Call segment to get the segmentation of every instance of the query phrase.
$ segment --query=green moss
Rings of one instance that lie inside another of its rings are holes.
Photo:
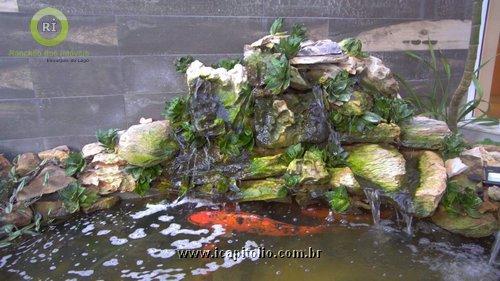
[[[250,181],[242,182],[240,188],[242,189],[240,202],[249,201],[275,200],[284,199],[287,195],[287,189],[283,180],[277,179],[268,179],[264,180]]]
[[[253,158],[251,161],[247,171],[249,174],[247,178],[251,178],[254,179],[270,177],[277,176],[284,174],[288,166],[288,162],[284,161],[281,153],[277,155],[269,156]]]

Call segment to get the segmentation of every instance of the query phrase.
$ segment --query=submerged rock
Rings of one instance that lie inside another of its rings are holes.
[[[444,208],[440,206],[435,213],[431,218],[434,223],[439,226],[453,233],[460,234],[467,237],[475,238],[486,237],[491,235],[498,230],[498,224],[496,219],[494,215],[490,213],[481,214],[480,218],[473,218],[469,216],[449,214]]]
[[[36,153],[25,153],[18,156],[16,166],[16,174],[23,176],[27,175],[30,172],[36,169],[41,162],[41,160]]]
[[[390,193],[398,191],[401,185],[406,172],[405,165],[405,160],[398,150],[392,147],[385,147],[375,144],[364,144],[362,145],[357,145],[348,149],[349,155],[347,159],[348,165],[355,174],[377,185],[386,192]]]
[[[171,127],[169,122],[165,120],[163,121],[158,121],[146,124],[133,125],[121,135],[118,144],[118,155],[129,163],[133,165],[144,167],[152,166],[164,161],[168,160],[178,151],[178,144],[172,136]]]
[[[104,197],[100,198],[93,204],[87,208],[82,209],[86,213],[90,213],[101,210],[105,210],[109,209],[118,204],[121,200],[119,196],[107,196],[109,197]]]
[[[391,97],[395,97],[399,92],[399,87],[398,83],[394,78],[392,73],[390,69],[385,66],[380,59],[372,56],[365,59],[364,63],[366,67],[362,74],[361,78],[361,82],[370,88],[374,88],[384,95]]]
[[[17,196],[17,200],[21,201],[25,201],[47,194],[53,193],[58,191],[64,188],[69,184],[75,180],[75,179],[66,175],[65,171],[61,168],[57,166],[50,165],[43,168],[39,174],[26,186],[20,191]]]
[[[240,186],[241,192],[239,202],[250,201],[257,201],[268,200],[279,201],[287,197],[287,189],[285,185],[283,180],[279,179],[274,179],[271,178],[263,180],[247,181],[243,181]]]
[[[418,217],[428,217],[434,212],[446,190],[447,182],[447,177],[446,170],[442,158],[434,152],[430,151],[425,151],[420,157],[419,161],[420,183],[416,189],[414,199],[415,215]]]
[[[46,150],[38,153],[39,158],[43,160],[56,160],[62,163],[69,157],[70,150],[67,145],[62,145],[49,150]]]
[[[313,153],[306,151],[304,155],[303,159],[294,159],[288,166],[287,170],[287,174],[292,175],[299,176],[299,180],[298,184],[303,185],[317,185],[326,184],[329,179],[329,174],[326,170],[325,164],[321,158],[319,158]]]
[[[348,167],[343,167],[339,168],[332,168],[328,170],[330,175],[330,184],[333,188],[346,187],[348,191],[352,194],[361,194],[363,193],[362,189],[360,185],[356,179],[352,170]]]
[[[445,122],[421,116],[416,116],[409,121],[401,125],[402,134],[401,135],[401,143],[404,147],[438,150],[443,148],[443,139],[452,133]]]
[[[401,130],[399,126],[395,124],[391,123],[381,123],[371,129],[365,132],[359,133],[361,132],[341,133],[340,138],[341,142],[346,143],[397,143],[400,137]]]

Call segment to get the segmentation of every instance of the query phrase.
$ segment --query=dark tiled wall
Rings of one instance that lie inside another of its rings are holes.
[[[287,26],[297,22],[305,23],[312,38],[331,38],[336,40],[354,36],[364,31],[395,24],[423,20],[450,19],[467,20],[470,16],[470,0],[272,0],[268,1],[228,0],[84,0],[4,0],[17,7],[17,11],[2,12],[0,3],[0,25],[3,30],[0,34],[0,152],[11,157],[20,152],[41,150],[64,144],[78,149],[84,144],[94,140],[93,133],[99,128],[124,128],[137,122],[141,116],[159,118],[165,101],[185,91],[184,78],[175,71],[172,63],[179,55],[190,54],[209,64],[223,57],[240,56],[244,44],[253,41],[267,33],[268,27],[276,16],[286,17]],[[43,49],[32,40],[27,23],[38,9],[51,6],[60,9],[69,18],[70,30],[67,40],[53,49],[58,50],[87,50],[90,54],[88,63],[48,63],[45,58],[9,57],[8,50]],[[422,66],[417,65],[401,52],[380,51],[374,54],[383,59],[389,67],[423,89],[431,77]],[[466,50],[445,50],[455,74],[459,77],[466,55]]]

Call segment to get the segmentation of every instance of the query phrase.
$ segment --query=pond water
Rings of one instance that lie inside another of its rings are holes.
[[[302,236],[278,237],[228,231],[220,225],[204,228],[192,224],[185,218],[190,214],[202,210],[223,210],[250,212],[294,225],[317,225],[326,223],[324,218],[307,216],[296,206],[276,203],[260,203],[242,204],[236,208],[220,205],[197,199],[184,199],[175,203],[159,202],[134,206],[130,204],[108,211],[96,213],[92,216],[82,217],[45,229],[41,235],[30,238],[12,248],[0,249],[0,276],[4,280],[180,280],[330,280],[499,280],[500,271],[487,264],[492,240],[469,240],[448,233],[427,222],[415,222],[412,237],[404,231],[404,222],[400,225],[392,220],[382,220],[379,226],[364,223],[365,216],[352,224],[338,219],[324,227],[322,233]],[[214,249],[235,250],[247,249],[250,257],[202,258],[180,259],[175,249]],[[260,258],[256,256],[263,248],[276,253],[280,250],[321,250],[319,258]]]

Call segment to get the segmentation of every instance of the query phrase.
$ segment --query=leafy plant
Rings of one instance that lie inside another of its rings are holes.
[[[218,63],[212,65],[213,68],[223,68],[227,70],[229,70],[233,69],[235,65],[239,64],[243,61],[241,59],[237,58],[235,59],[222,59],[218,61]]]
[[[300,175],[286,173],[286,174],[283,175],[283,178],[285,182],[285,186],[289,188],[292,188],[298,186],[300,183],[300,179],[301,179]]]
[[[117,143],[118,137],[118,130],[116,129],[110,129],[108,130],[100,130],[96,132],[96,136],[98,141],[106,150],[106,151],[110,152],[114,151]]]
[[[303,41],[307,39],[307,28],[302,24],[295,24],[292,26],[292,30],[290,34],[291,36],[295,36],[301,39],[301,41]]]
[[[355,78],[351,78],[346,70],[341,70],[333,79],[329,78],[322,82],[322,87],[326,96],[326,100],[331,104],[342,105],[342,103],[347,102],[350,100],[352,93],[352,88],[357,82]]]
[[[269,34],[270,33],[271,35],[275,35],[282,32],[284,24],[284,21],[282,17],[275,19],[270,28]]]
[[[174,64],[177,72],[182,73],[186,73],[187,70],[189,66],[194,60],[195,59],[191,56],[184,56],[177,59]]]
[[[290,59],[294,57],[298,53],[300,49],[300,45],[303,39],[304,38],[293,35],[290,35],[290,36],[283,38],[280,39],[280,41],[275,47],[277,51],[285,55],[287,59]]]
[[[444,158],[447,159],[454,158],[460,155],[461,152],[465,150],[468,146],[466,141],[464,139],[461,134],[457,133],[452,133],[444,138],[443,141],[443,149],[442,153]]]
[[[301,143],[297,143],[299,144],[292,145],[288,147],[285,151],[280,157],[281,158],[280,160],[284,163],[290,163],[292,160],[297,159],[302,157],[304,153],[304,149]]]
[[[264,80],[266,85],[266,89],[270,90],[273,94],[277,95],[282,93],[289,87],[290,83],[290,68],[288,60],[284,55],[279,59],[273,58],[268,65]]]
[[[404,100],[396,98],[396,99],[384,97],[385,96],[377,95],[374,100],[373,112],[390,123],[398,124],[412,117],[414,113],[414,111],[410,104]]]
[[[239,133],[232,131],[226,134],[218,141],[218,145],[221,151],[224,155],[237,156],[241,154],[242,149],[246,149],[251,150],[254,144],[253,134],[253,130],[250,128],[246,128]]]
[[[182,122],[185,118],[184,118],[186,114],[187,108],[187,102],[186,98],[182,97],[176,97],[168,101],[167,101],[164,109],[162,114],[173,124]]]
[[[347,38],[339,42],[339,44],[343,51],[349,55],[354,57],[363,58],[368,57],[368,55],[366,52],[362,51],[362,43],[359,39],[351,38]]]
[[[334,212],[338,213],[342,213],[346,211],[349,207],[350,206],[350,202],[347,190],[344,186],[340,186],[340,187],[334,189],[334,190],[326,192],[325,195],[329,203],[330,207]]]
[[[161,175],[162,170],[160,165],[154,165],[156,166],[146,167],[130,166],[126,167],[125,171],[133,177],[136,182],[136,187],[133,191],[142,196],[146,194],[147,191],[149,191],[151,182],[153,182],[157,177]]]
[[[82,171],[85,168],[86,164],[85,160],[80,152],[71,152],[68,157],[65,161],[65,169],[67,176],[71,176]]]
[[[477,195],[475,190],[471,187],[461,188],[460,185],[453,181],[448,183],[446,191],[441,202],[442,205],[447,212],[451,214],[458,215],[465,213],[471,217],[476,218],[480,216],[478,209],[482,202],[479,196]]]
[[[328,143],[325,148],[326,156],[325,163],[327,167],[331,168],[345,166],[347,165],[346,160],[348,156],[348,153],[343,149],[341,145],[338,145],[332,142],[328,142]]]
[[[99,197],[96,192],[90,191],[89,189],[82,187],[80,183],[77,182],[73,182],[63,189],[59,191],[59,195],[64,204],[65,209],[69,212],[73,213],[77,211],[81,208],[89,208],[92,204],[96,202]]]
[[[486,138],[476,144],[487,145],[491,145],[500,146],[500,142],[498,141],[494,141],[488,138]]]
[[[332,111],[330,115],[330,120],[334,126],[337,131],[346,133],[350,133],[357,132],[362,133],[370,130],[383,120],[380,116],[372,112],[365,112],[364,115],[358,116],[351,116],[345,115],[337,111]]]

